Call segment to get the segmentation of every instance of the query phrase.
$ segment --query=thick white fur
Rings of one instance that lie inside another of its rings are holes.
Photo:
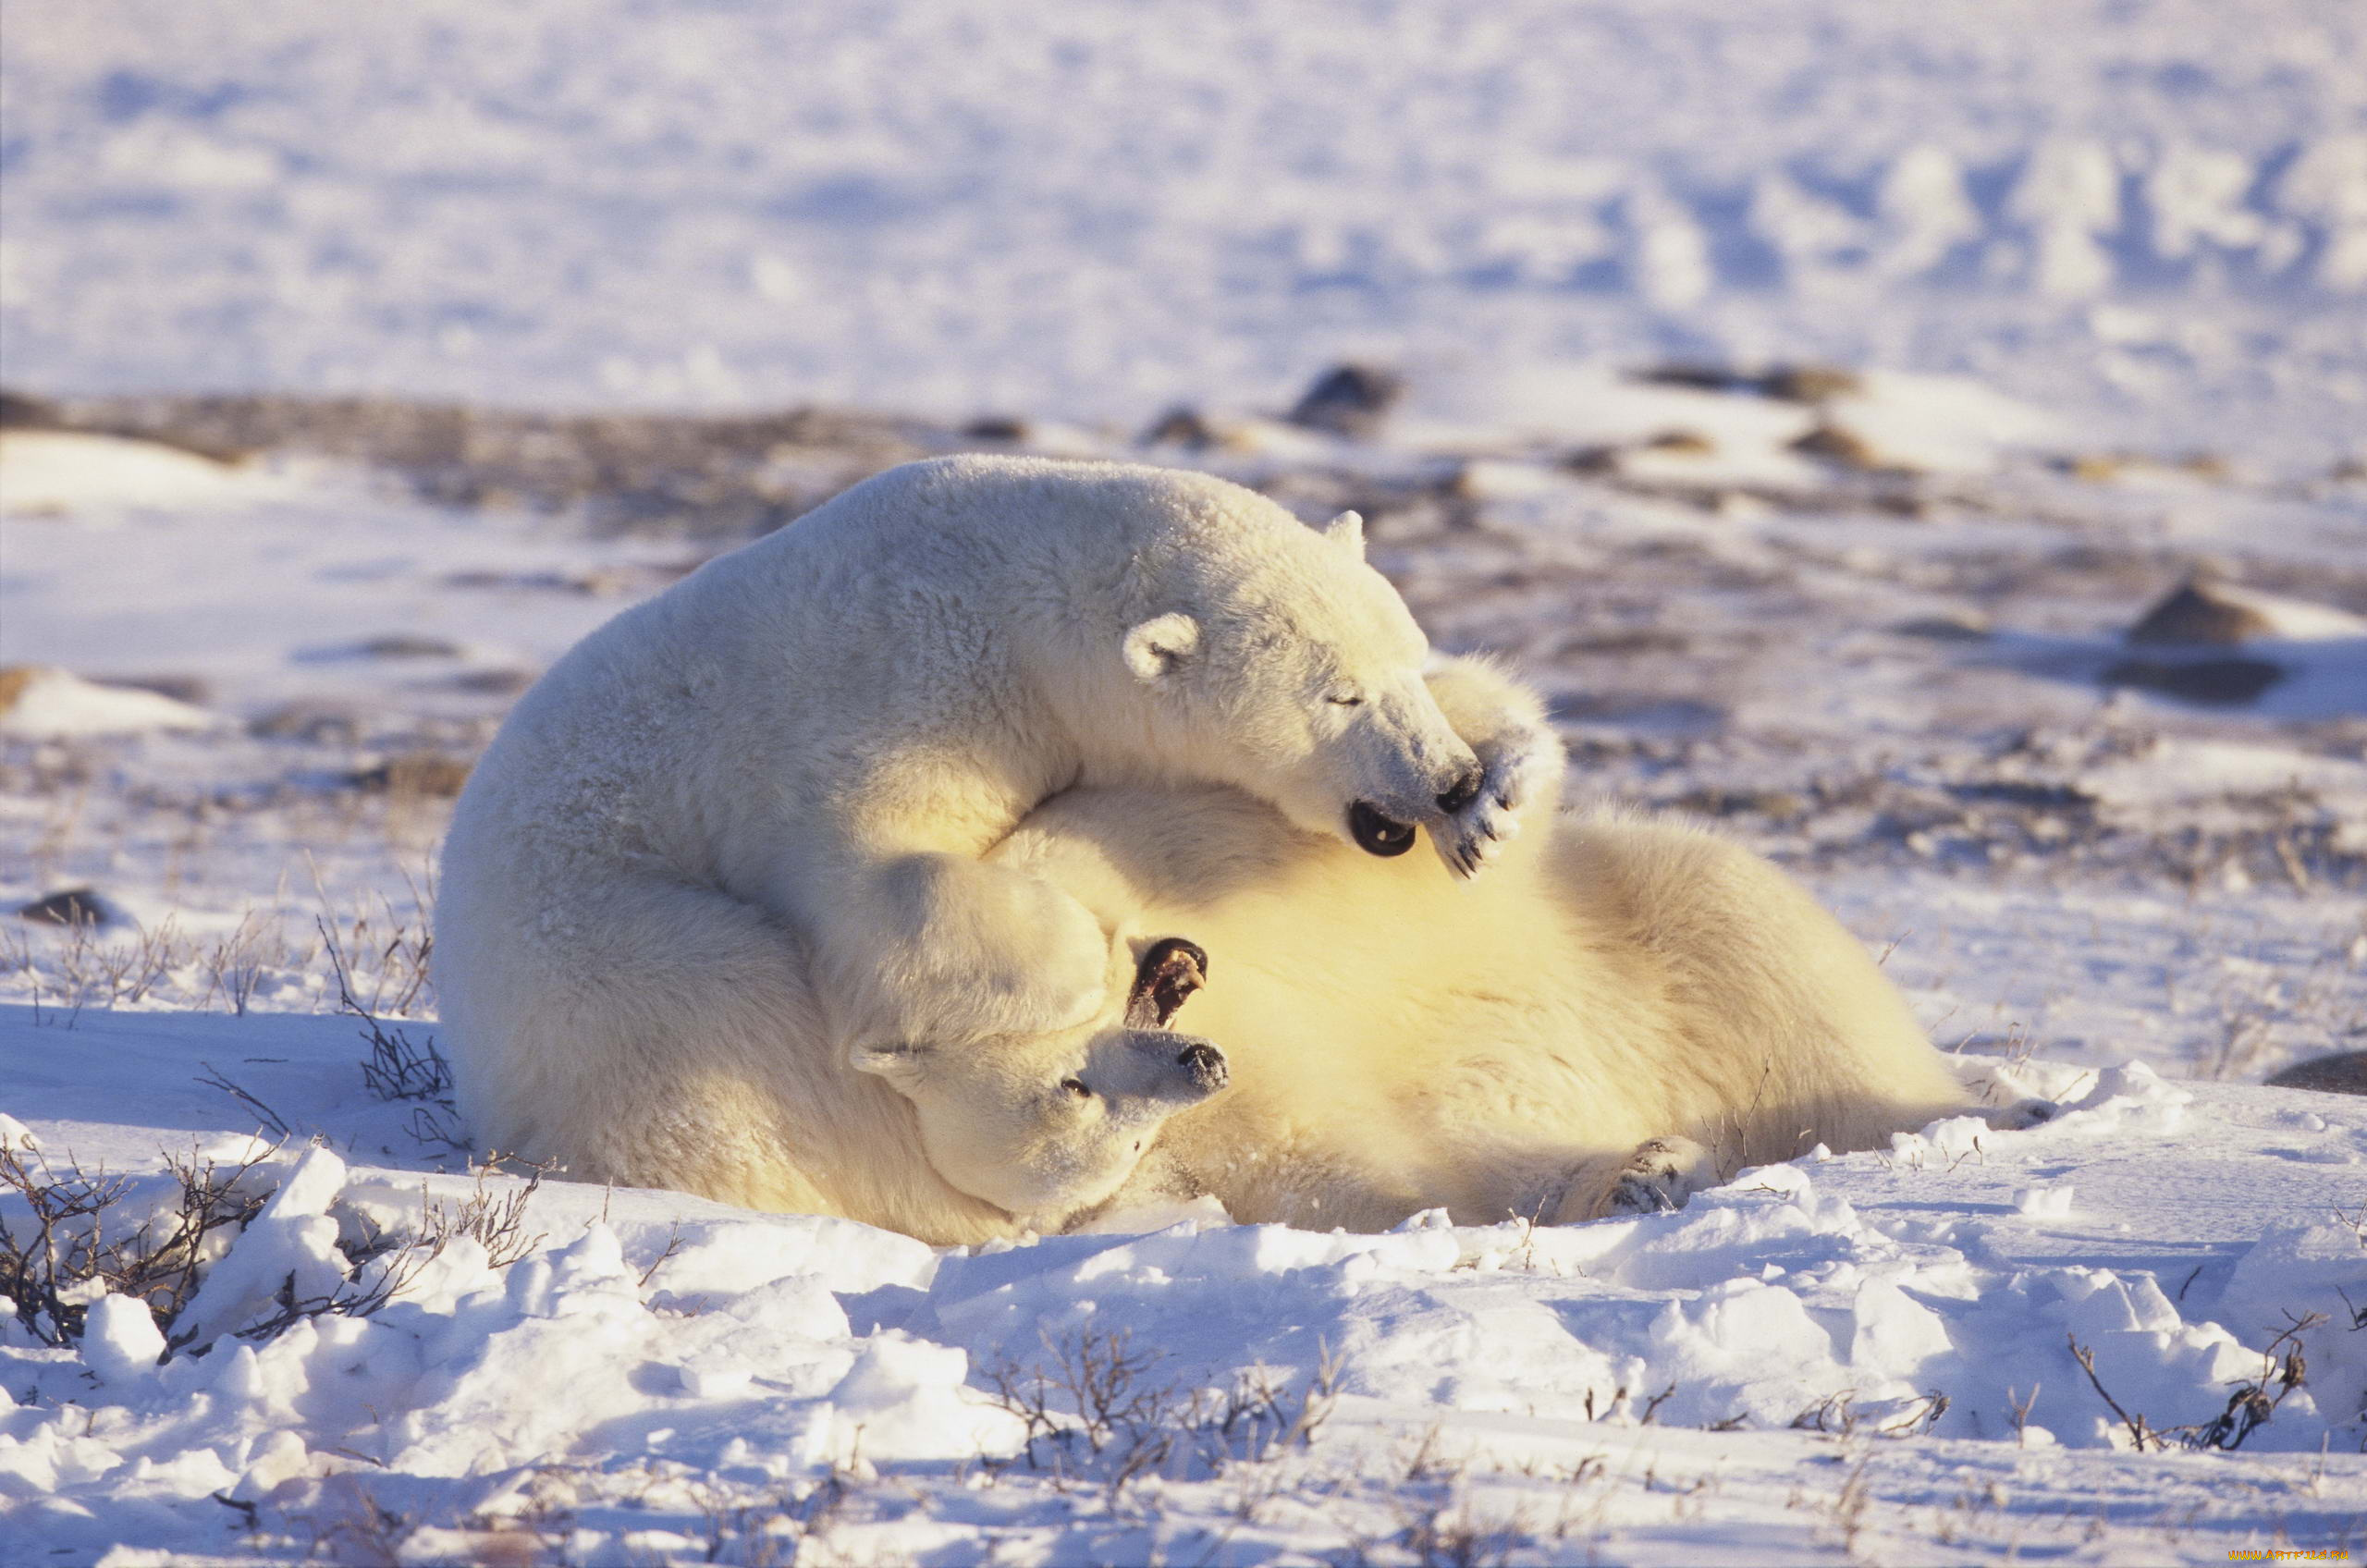
[[[445,859],[446,1000],[498,1032],[493,993],[535,983],[508,971],[509,951],[548,921],[584,924],[582,900],[615,899],[636,920],[685,887],[722,894],[806,934],[831,1025],[850,1046],[887,1047],[1073,1027],[1098,1010],[1106,950],[1083,911],[1039,882],[979,868],[978,859],[1043,798],[1077,784],[1224,782],[1270,802],[1305,827],[1343,835],[1356,800],[1448,837],[1487,836],[1501,790],[1449,820],[1437,799],[1477,766],[1422,684],[1428,645],[1392,587],[1365,563],[1355,529],[1313,532],[1262,496],[1204,475],[1125,466],[965,456],[907,465],[861,484],[780,533],[721,558],[579,643],[519,704],[463,794]]]
[[[988,1202],[942,1175],[912,1087],[839,1068],[796,936],[748,903],[628,878],[592,908],[553,908],[519,954],[569,953],[568,984],[526,991],[536,1011],[492,1035],[473,1011],[458,1021],[479,1131],[527,1154],[563,1156],[578,1177],[684,1188],[756,1207],[846,1215],[946,1243],[1073,1220],[1132,1176],[1118,1201],[1210,1193],[1242,1219],[1378,1228],[1432,1206],[1476,1223],[1519,1214],[1563,1220],[1676,1200],[1714,1172],[1788,1158],[1818,1143],[1858,1148],[1965,1107],[1968,1097],[1859,944],[1774,867],[1703,830],[1619,814],[1540,820],[1482,879],[1456,883],[1419,858],[1377,861],[1230,789],[1119,787],[1073,790],[1036,810],[990,859],[1048,878],[1087,908],[1110,939],[1107,995],[1122,996],[1134,954],[1160,936],[1188,936],[1209,950],[1211,982],[1175,1020],[1230,1056],[1233,1088],[1196,1109],[1153,1106],[1094,1177],[1013,1207]],[[1107,1011],[1094,1030],[925,1056],[911,1066],[952,1102],[1007,1109],[969,1127],[964,1157],[1040,1168],[1039,1148],[1073,1136],[1040,1089],[1112,1037]],[[1483,755],[1542,726],[1534,697],[1466,660],[1432,674],[1441,705]],[[1558,751],[1527,752],[1529,787],[1550,801],[1559,790]],[[1171,1114],[1146,1158],[1128,1146]]]
[[[465,1113],[485,1144],[521,1156],[564,1155],[579,1175],[687,1185],[754,1204],[850,1212],[948,1240],[993,1222],[943,1195],[940,1170],[1012,1208],[1112,1186],[1153,1110],[1174,1101],[1115,1017],[1131,956],[1085,906],[1046,880],[979,859],[1040,801],[1063,789],[1220,782],[1259,798],[1305,830],[1342,839],[1355,801],[1429,827],[1443,856],[1466,873],[1509,837],[1549,737],[1539,727],[1507,731],[1475,757],[1429,692],[1427,643],[1392,588],[1366,564],[1353,518],[1318,533],[1253,492],[1205,476],[1147,468],[969,457],[907,465],[859,485],[780,533],[719,559],[583,641],[521,702],[464,790],[442,860],[435,963]],[[1042,1142],[1028,1169],[975,1157],[982,1142],[1021,1137],[1041,1096],[1085,1061],[1130,1063],[1139,1104]],[[1487,787],[1450,815],[1439,795],[1478,771]]]
[[[1459,885],[1299,832],[1258,803],[1230,793],[1099,791],[1050,802],[998,854],[1057,879],[1123,931],[1189,936],[1209,953],[1209,982],[1175,1021],[1227,1051],[1233,1087],[1171,1120],[1122,1200],[1211,1193],[1240,1220],[1376,1229],[1436,1206],[1466,1223],[1524,1216],[1564,1220],[1674,1202],[1719,1173],[1796,1157],[1821,1142],[1840,1149],[1880,1145],[1892,1133],[1968,1109],[1968,1095],[1861,945],[1788,877],[1765,861],[1699,828],[1624,813],[1568,815],[1515,844],[1486,877]],[[1434,680],[1444,707],[1477,745],[1490,724],[1525,721],[1525,695],[1481,665]]]

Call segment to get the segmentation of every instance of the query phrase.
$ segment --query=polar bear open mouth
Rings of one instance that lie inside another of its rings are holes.
[[[1353,804],[1348,815],[1351,834],[1357,846],[1370,854],[1386,858],[1403,854],[1413,847],[1416,829],[1412,825],[1401,823],[1384,815],[1367,802],[1359,801]]]
[[[1207,984],[1208,955],[1197,944],[1182,937],[1167,937],[1154,943],[1143,953],[1126,1007],[1125,1024],[1132,1029],[1164,1029],[1191,995]]]

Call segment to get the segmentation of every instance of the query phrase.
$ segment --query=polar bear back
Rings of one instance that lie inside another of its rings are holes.
[[[472,790],[464,814],[498,810],[506,832],[564,821],[732,886],[821,811],[926,826],[946,850],[975,854],[998,840],[1028,808],[1080,774],[1074,741],[1050,705],[1110,714],[1123,711],[1116,649],[1128,618],[1145,613],[1159,572],[1187,568],[1195,579],[1264,578],[1280,593],[1319,597],[1339,566],[1316,534],[1266,497],[1209,476],[1153,468],[965,456],[904,465],[858,484],[774,534],[712,560],[666,593],[620,615],[571,649],[518,704],[480,770],[499,790]],[[1052,693],[1030,661],[1061,671]]]

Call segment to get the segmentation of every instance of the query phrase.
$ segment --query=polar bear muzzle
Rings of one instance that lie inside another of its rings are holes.
[[[1412,848],[1415,836],[1415,826],[1393,818],[1370,801],[1358,800],[1349,808],[1348,820],[1353,842],[1371,855],[1386,858],[1399,856]],[[1452,819],[1477,798],[1484,783],[1485,774],[1476,761],[1458,775],[1454,782],[1435,796],[1435,804],[1443,815]]]

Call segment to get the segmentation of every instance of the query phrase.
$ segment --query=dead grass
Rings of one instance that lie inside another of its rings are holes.
[[[2170,1449],[2233,1451],[2269,1421],[2287,1397],[2306,1383],[2307,1367],[2301,1346],[2303,1335],[2328,1321],[2324,1314],[2288,1315],[2287,1326],[2263,1349],[2263,1367],[2254,1378],[2238,1381],[2230,1391],[2226,1407],[2208,1421],[2161,1427],[2152,1426],[2142,1413],[2127,1410],[2108,1390],[2095,1368],[2092,1350],[2067,1336],[2068,1349],[2100,1398],[2121,1423],[2134,1449],[2140,1452]]]
[[[251,1158],[233,1162],[168,1156],[163,1173],[135,1176],[55,1164],[28,1140],[0,1147],[0,1295],[28,1333],[43,1344],[66,1348],[80,1341],[89,1305],[111,1292],[146,1305],[174,1353],[193,1347],[193,1335],[176,1329],[209,1269],[266,1205],[276,1186],[264,1169],[280,1158],[286,1144],[259,1146]],[[492,1267],[502,1268],[533,1254],[545,1238],[524,1227],[541,1173],[505,1192],[488,1187],[491,1166],[476,1168],[476,1191],[457,1205],[432,1201],[423,1191],[418,1226],[395,1234],[364,1226],[359,1239],[342,1243],[350,1276],[323,1295],[299,1297],[285,1284],[274,1311],[234,1330],[240,1339],[265,1340],[303,1319],[328,1315],[367,1317],[383,1308],[458,1237],[482,1245]]]
[[[108,1292],[146,1304],[169,1338],[174,1321],[196,1292],[203,1269],[263,1207],[269,1193],[254,1177],[259,1167],[279,1151],[270,1148],[243,1162],[227,1165],[193,1158],[168,1159],[169,1190],[159,1204],[154,1180],[55,1168],[37,1148],[0,1145],[0,1194],[20,1202],[28,1217],[11,1225],[0,1208],[0,1292],[31,1337],[46,1345],[64,1346],[80,1341],[88,1305]]]
[[[1262,1367],[1247,1369],[1222,1388],[1198,1388],[1151,1378],[1163,1354],[1135,1347],[1126,1330],[1087,1330],[1042,1341],[1043,1354],[1028,1367],[1008,1360],[987,1373],[998,1403],[1023,1421],[1027,1434],[1021,1457],[1028,1469],[1103,1487],[1113,1500],[1144,1477],[1204,1478],[1269,1462],[1311,1444],[1336,1405],[1340,1367],[1327,1353],[1303,1385]]]

